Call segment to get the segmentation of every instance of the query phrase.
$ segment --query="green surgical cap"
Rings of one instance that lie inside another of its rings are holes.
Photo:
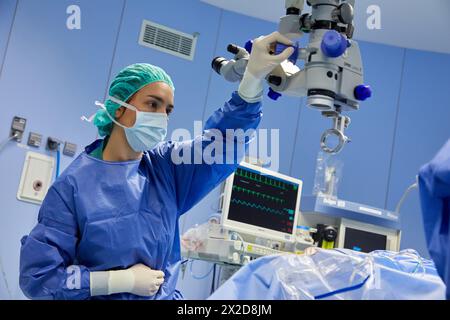
[[[111,84],[109,88],[109,95],[122,101],[126,102],[137,92],[146,85],[156,82],[163,82],[169,85],[174,91],[175,89],[173,83],[170,77],[162,68],[150,64],[141,63],[131,65],[120,71]],[[100,108],[97,112],[94,119],[94,125],[97,126],[100,137],[110,135],[112,128],[112,122],[105,111],[114,117],[115,111],[121,106],[108,99],[105,103],[106,110]]]

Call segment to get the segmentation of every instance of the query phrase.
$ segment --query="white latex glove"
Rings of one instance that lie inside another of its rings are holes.
[[[260,101],[262,97],[263,87],[263,80],[273,69],[291,56],[294,51],[294,47],[289,47],[279,54],[275,55],[270,54],[270,46],[277,42],[287,45],[292,45],[293,43],[289,39],[278,32],[275,32],[267,36],[262,36],[254,40],[247,67],[239,87],[239,95],[245,100],[250,103]]]
[[[115,271],[95,272],[90,272],[90,286],[91,296],[102,295],[108,295],[118,293],[130,293],[141,296],[152,296],[156,294],[164,280],[164,274],[162,271],[154,270],[142,264],[137,264],[128,269]]]

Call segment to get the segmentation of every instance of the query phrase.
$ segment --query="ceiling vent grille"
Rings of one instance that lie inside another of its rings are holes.
[[[151,48],[167,53],[192,61],[194,58],[195,51],[198,35],[198,33],[191,35],[147,20],[144,20],[141,28],[141,32],[139,38],[139,44],[143,46]]]

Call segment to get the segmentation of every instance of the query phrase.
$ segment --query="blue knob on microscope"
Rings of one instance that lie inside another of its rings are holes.
[[[297,42],[292,45],[286,45],[281,43],[277,43],[275,49],[275,54],[277,55],[281,53],[286,49],[290,47],[292,47],[294,48],[294,52],[293,53],[288,59],[290,61],[294,64],[296,64],[297,61],[299,56],[299,43]]]
[[[253,41],[252,40],[248,40],[245,44],[244,48],[245,48],[248,53],[251,53],[253,44]]]
[[[280,97],[283,95],[275,91],[271,88],[269,88],[268,97],[273,100],[275,101]]]
[[[321,49],[325,56],[333,58],[336,58],[342,55],[346,50],[348,46],[348,43],[346,38],[335,30],[330,30],[325,33],[323,37],[321,45]]]
[[[371,97],[372,95],[372,91],[370,86],[366,85],[357,85],[359,86],[355,87],[354,94],[356,99],[360,101],[363,101]]]

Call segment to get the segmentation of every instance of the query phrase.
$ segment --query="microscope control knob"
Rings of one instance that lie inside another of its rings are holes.
[[[248,40],[245,44],[244,48],[245,48],[248,53],[251,53],[253,44],[253,41],[252,40]]]
[[[350,24],[353,22],[354,14],[354,10],[351,4],[347,3],[342,3],[333,13],[333,17],[343,24]]]
[[[366,85],[357,85],[359,86],[355,87],[354,94],[356,99],[360,101],[364,101],[372,96],[372,91],[370,86]]]
[[[275,101],[283,95],[275,91],[271,88],[269,88],[268,97],[271,99]]]
[[[324,34],[321,45],[321,49],[325,56],[333,58],[336,58],[342,55],[346,50],[348,46],[347,39],[341,34],[334,30],[329,30]]]

